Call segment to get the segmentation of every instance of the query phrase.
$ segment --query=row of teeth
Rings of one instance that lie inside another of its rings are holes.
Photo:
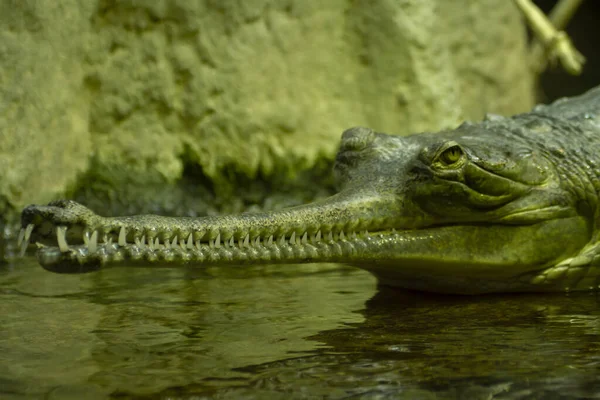
[[[21,228],[18,237],[17,245],[20,249],[20,256],[23,257],[29,244],[29,240],[35,226],[34,224],[28,224],[25,228]]]
[[[303,235],[297,237],[294,231],[287,240],[284,234],[275,239],[273,235],[261,240],[261,236],[251,239],[249,234],[238,240],[238,246],[242,248],[263,243],[268,246],[274,245],[297,244],[317,243],[323,240],[333,241],[346,240],[346,237],[356,239],[358,235],[355,231],[347,235],[342,230],[338,233],[329,232],[325,237],[320,230],[315,234],[310,236],[305,231]],[[211,248],[230,247],[236,246],[234,236],[227,240],[221,240],[220,232],[215,238],[203,243],[199,240],[193,241],[193,234],[189,234],[186,240],[181,240],[176,236],[171,240],[167,239],[161,244],[159,238],[151,239],[146,239],[145,235],[140,238],[136,237],[134,240],[135,245],[141,248],[147,246],[151,249],[167,248],[178,246],[184,249],[196,249],[200,250],[202,245],[207,245]],[[20,230],[18,241],[18,247],[20,245],[21,255],[25,254],[34,225],[30,224],[25,228]],[[95,253],[98,247],[98,230],[91,233],[86,231],[83,236],[83,241],[91,254]],[[69,251],[69,246],[66,239],[67,226],[57,226],[56,231],[57,243],[61,252],[65,252]],[[117,241],[118,246],[123,246],[127,245],[127,231],[125,227],[121,227]],[[113,240],[110,235],[104,235],[103,239],[104,243],[112,244]],[[363,237],[369,236],[368,231],[364,231],[359,234]]]

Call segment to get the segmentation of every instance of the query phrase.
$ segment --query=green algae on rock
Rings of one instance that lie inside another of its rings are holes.
[[[138,212],[152,212],[157,202],[166,204],[159,210],[172,214],[182,211],[173,205],[194,203],[189,199],[170,198],[168,189],[155,195],[155,184],[176,187],[200,169],[202,178],[197,182],[216,192],[215,208],[222,193],[244,192],[238,183],[260,178],[266,182],[288,182],[293,192],[298,174],[334,157],[340,131],[358,124],[401,134],[450,127],[462,118],[477,119],[490,110],[504,115],[527,110],[533,103],[532,76],[526,64],[521,62],[527,52],[525,28],[518,10],[511,3],[431,0],[353,2],[316,0],[185,2],[171,0],[124,2],[70,0],[62,3],[44,0],[33,2],[3,2],[0,6],[0,101],[2,113],[0,120],[0,169],[7,172],[0,181],[0,198],[13,213],[32,202],[41,203],[66,195],[123,215],[135,207]],[[135,190],[122,190],[120,174],[127,178]],[[295,192],[301,192],[305,182],[300,182]],[[240,180],[230,183],[232,174]],[[92,180],[100,176],[102,185]],[[189,211],[200,214],[200,207]]]

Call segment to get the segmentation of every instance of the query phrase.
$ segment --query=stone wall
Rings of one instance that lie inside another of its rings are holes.
[[[527,110],[533,103],[532,77],[526,65],[525,27],[512,3],[493,0],[197,0],[6,0],[0,1],[0,209],[6,221],[25,205],[79,193],[109,193],[107,200],[126,192],[129,186],[158,189],[177,185],[193,170],[216,196],[233,176],[279,183],[334,157],[342,130],[355,125],[365,125],[385,132],[401,134],[451,127],[463,119],[479,119],[486,111],[508,114]],[[178,192],[165,189],[164,197]],[[150,195],[139,207],[153,201]]]

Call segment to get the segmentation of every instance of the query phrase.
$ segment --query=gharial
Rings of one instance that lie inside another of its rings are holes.
[[[266,264],[327,262],[346,263],[371,271],[383,284],[428,291],[456,293],[598,290],[600,280],[600,86],[580,96],[534,107],[531,112],[509,117],[491,116],[478,123],[465,122],[454,130],[398,137],[359,127],[344,131],[334,167],[340,192],[324,200],[275,212],[197,218],[144,215],[121,217],[102,217],[74,201],[61,200],[44,206],[30,205],[23,210],[19,244],[24,251],[30,242],[38,242],[37,260],[49,271],[73,273],[91,271],[110,266],[162,265],[167,266]]]

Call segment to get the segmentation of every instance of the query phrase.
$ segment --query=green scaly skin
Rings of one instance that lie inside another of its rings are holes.
[[[322,201],[275,212],[201,218],[179,218],[145,215],[122,217],[102,217],[73,201],[57,201],[44,206],[29,206],[23,211],[20,241],[24,252],[29,242],[38,242],[38,260],[44,268],[56,272],[86,272],[115,265],[132,266],[226,265],[331,262],[348,263],[373,272],[382,284],[436,292],[469,293],[532,291],[598,290],[600,281],[599,207],[600,143],[600,87],[577,97],[534,108],[532,112],[507,118],[492,116],[479,123],[465,123],[453,130],[400,137],[375,132],[367,128],[354,128],[344,132],[335,167],[340,193]]]

